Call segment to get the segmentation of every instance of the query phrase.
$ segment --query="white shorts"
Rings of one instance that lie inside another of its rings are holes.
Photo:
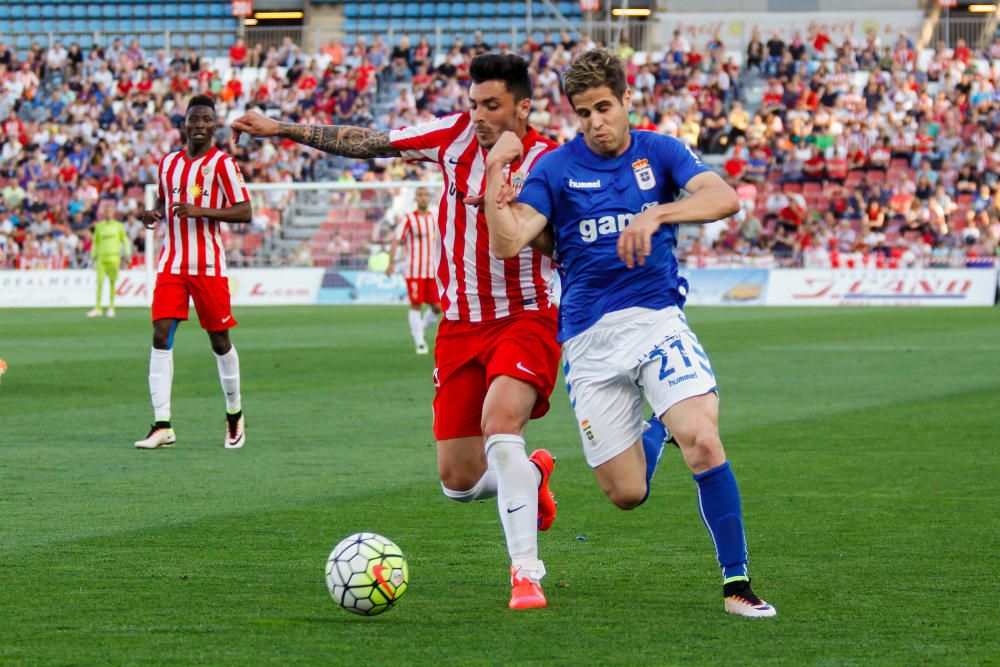
[[[569,396],[576,415],[586,458],[591,467],[597,467],[623,452],[640,439],[644,420],[643,395],[648,400],[657,416],[662,416],[670,407],[685,399],[717,391],[716,380],[708,358],[697,338],[688,326],[683,312],[677,306],[660,310],[632,308],[607,314],[584,332],[563,343],[564,368]]]

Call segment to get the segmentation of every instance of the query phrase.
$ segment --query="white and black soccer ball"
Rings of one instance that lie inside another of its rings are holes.
[[[336,545],[329,556],[326,567],[326,583],[332,597],[341,607],[353,613],[370,616],[381,614],[396,605],[406,591],[408,584],[408,571],[405,558],[400,548],[389,539],[375,533],[357,533],[346,538]]]

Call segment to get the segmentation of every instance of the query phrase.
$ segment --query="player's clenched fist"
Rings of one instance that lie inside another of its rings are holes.
[[[157,223],[163,219],[163,213],[155,210],[148,210],[142,212],[141,221],[146,228],[151,229],[155,227]]]
[[[521,140],[514,132],[508,131],[504,131],[500,138],[489,151],[487,158],[488,162],[496,163],[502,165],[506,165],[523,157],[524,148]]]
[[[279,127],[278,122],[259,113],[255,112],[248,112],[233,122],[231,126],[234,133],[234,140],[238,142],[240,138],[241,133],[245,132],[250,135],[256,137],[266,137],[278,135]]]

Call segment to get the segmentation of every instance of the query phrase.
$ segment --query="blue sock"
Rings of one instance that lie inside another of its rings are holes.
[[[693,476],[697,484],[700,513],[714,543],[719,563],[725,580],[748,577],[747,564],[747,555],[742,516],[740,496],[736,480],[727,461],[721,465]]]
[[[646,462],[646,493],[640,504],[644,503],[649,496],[651,481],[662,453],[667,435],[666,428],[655,415],[646,422],[649,426],[642,435],[642,445],[644,450]]]

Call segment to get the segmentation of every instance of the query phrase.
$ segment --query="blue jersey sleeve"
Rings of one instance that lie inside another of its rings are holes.
[[[543,215],[551,222],[555,208],[555,202],[553,193],[557,191],[558,183],[553,183],[550,171],[553,163],[552,156],[559,151],[553,151],[541,157],[532,168],[517,198],[518,202],[527,204]]]
[[[673,137],[664,135],[653,135],[658,144],[657,148],[662,160],[660,164],[670,178],[682,189],[693,177],[710,170],[701,159],[688,145]]]

